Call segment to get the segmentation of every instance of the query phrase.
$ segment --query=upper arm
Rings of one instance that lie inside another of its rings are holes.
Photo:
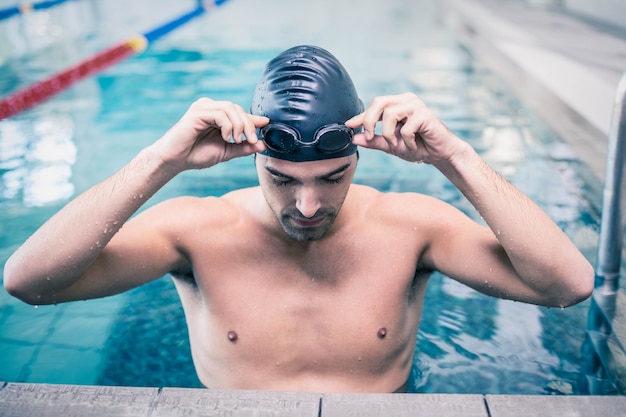
[[[156,279],[177,268],[182,267],[187,260],[180,249],[177,234],[184,234],[185,226],[184,217],[179,214],[185,209],[186,199],[177,199],[155,205],[136,216],[123,225],[103,249],[87,270],[70,286],[53,294],[56,302],[60,302],[103,297],[123,292]]]
[[[444,202],[433,200],[428,214],[428,221],[425,226],[428,237],[428,243],[421,259],[424,266],[436,270],[453,279],[483,293],[497,297],[533,303],[541,303],[541,294],[526,283],[515,270],[506,252],[492,231],[487,227],[479,224],[457,209]]]

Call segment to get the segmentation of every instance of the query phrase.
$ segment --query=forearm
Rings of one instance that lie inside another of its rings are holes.
[[[351,128],[363,127],[364,132],[354,135],[353,143],[369,148],[378,149],[411,162],[423,162],[435,166],[465,195],[486,222],[492,233],[464,219],[441,224],[449,233],[462,233],[453,240],[434,235],[429,250],[429,260],[435,268],[443,268],[460,280],[488,293],[504,297],[547,305],[569,305],[588,297],[593,287],[593,271],[590,264],[561,230],[534,202],[491,169],[469,145],[450,132],[415,94],[407,93],[401,95],[376,97],[366,111],[345,122]],[[498,270],[497,289],[485,278],[492,270]],[[376,124],[381,121],[382,135],[375,134]],[[468,235],[464,234],[463,224],[470,224]]]
[[[517,274],[527,285],[548,298],[558,298],[562,290],[578,291],[582,294],[586,293],[593,273],[589,263],[565,234],[543,210],[529,198],[488,166],[468,144],[464,143],[451,159],[434,164],[464,195],[477,210],[492,231],[507,255]]]
[[[164,167],[160,158],[153,156],[151,148],[146,148],[117,173],[83,193],[52,217],[25,242],[8,260],[4,269],[4,284],[8,291],[19,294],[35,290],[39,292],[52,291],[65,288],[73,283],[94,261],[105,246],[126,221],[149,198],[174,176],[175,172]]]

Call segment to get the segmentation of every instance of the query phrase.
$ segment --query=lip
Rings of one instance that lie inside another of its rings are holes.
[[[315,227],[321,224],[326,219],[323,217],[315,218],[311,219],[301,218],[296,218],[292,217],[293,222],[297,224],[298,226],[303,227]]]

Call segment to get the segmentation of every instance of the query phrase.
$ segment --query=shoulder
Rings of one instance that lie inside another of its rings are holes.
[[[351,190],[354,199],[354,203],[363,209],[363,213],[368,217],[391,221],[397,221],[411,223],[416,223],[431,222],[451,216],[455,217],[461,213],[451,205],[443,201],[428,195],[412,192],[382,192],[368,186],[358,185],[353,185],[353,190]]]
[[[227,194],[221,197],[210,196],[206,197],[183,196],[170,199],[160,202],[142,212],[138,217],[149,221],[155,227],[160,226],[178,228],[192,227],[197,228],[213,223],[223,227],[240,219],[245,208],[242,204],[252,193],[252,189],[242,189]]]

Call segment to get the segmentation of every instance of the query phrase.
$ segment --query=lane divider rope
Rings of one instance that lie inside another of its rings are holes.
[[[35,3],[23,3],[10,7],[5,8],[0,10],[0,21],[10,18],[14,16],[27,13],[33,11],[38,10],[42,10],[50,8],[63,3],[65,3],[69,0],[48,0]]]
[[[118,44],[98,53],[90,58],[34,84],[10,94],[4,98],[0,100],[0,120],[13,116],[32,107],[59,92],[66,89],[81,79],[98,72],[116,63],[129,56],[142,51],[147,48],[148,44],[167,34],[191,20],[203,14],[212,6],[218,6],[226,2],[226,0],[216,0],[210,3],[198,1],[198,7],[194,10],[140,35],[136,35]]]

